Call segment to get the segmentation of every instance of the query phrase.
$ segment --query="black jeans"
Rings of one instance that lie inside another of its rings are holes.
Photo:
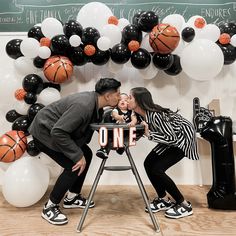
[[[183,151],[176,147],[170,147],[164,152],[160,155],[159,155],[153,151],[150,152],[146,158],[144,162],[144,166],[147,174],[149,178],[159,197],[161,198],[165,196],[167,191],[170,194],[177,203],[181,203],[184,199],[183,195],[181,193],[172,179],[165,173],[168,168],[174,165],[182,159],[185,155]]]
[[[92,151],[85,143],[81,148],[84,154],[84,156],[86,160],[86,166],[84,170],[80,176],[78,176],[78,174],[79,170],[74,172],[72,172],[72,167],[76,164],[62,153],[54,151],[43,144],[38,140],[34,138],[35,143],[39,149],[50,157],[62,167],[64,168],[63,172],[61,173],[56,182],[51,193],[50,194],[50,199],[53,203],[58,204],[60,203],[65,194],[68,190],[71,192],[76,193],[80,193],[87,173],[89,167],[91,162],[92,156]]]

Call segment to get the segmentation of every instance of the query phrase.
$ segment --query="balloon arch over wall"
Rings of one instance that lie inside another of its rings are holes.
[[[60,98],[60,84],[72,79],[74,66],[83,66],[87,63],[92,63],[101,66],[107,63],[109,71],[116,73],[125,66],[133,66],[138,70],[144,79],[151,79],[155,77],[160,69],[170,76],[178,75],[182,70],[191,78],[202,81],[211,79],[218,75],[224,65],[235,64],[236,54],[236,22],[224,23],[219,26],[212,24],[207,24],[204,18],[200,16],[193,16],[186,22],[182,15],[176,14],[169,15],[160,22],[158,16],[152,11],[141,11],[136,13],[131,22],[124,18],[118,19],[104,3],[92,2],[83,6],[79,12],[76,19],[64,23],[54,18],[47,18],[41,23],[28,30],[28,37],[21,39],[13,39],[8,42],[5,49],[8,56],[14,59],[14,66],[18,72],[25,75],[22,81],[22,88],[15,90],[15,99],[25,102],[16,110],[7,111],[6,120],[12,123],[12,130],[6,133],[0,137],[0,161],[8,163],[13,162],[21,157],[26,150],[30,156],[37,156],[39,152],[33,141],[27,142],[28,128],[38,111],[50,103]],[[5,182],[4,195],[13,205],[22,206],[33,204],[45,191],[48,179],[44,177],[40,193],[36,193],[27,202],[16,202],[10,199],[13,192],[15,196],[19,196],[19,189],[12,189],[13,183]],[[31,73],[34,67],[41,69],[45,77],[49,81],[45,82],[39,75]],[[13,166],[8,172],[8,179],[13,180],[12,173]],[[39,165],[39,173],[46,176]]]

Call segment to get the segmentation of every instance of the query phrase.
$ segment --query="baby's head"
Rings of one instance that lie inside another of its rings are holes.
[[[128,98],[129,98],[127,94],[126,93],[122,93],[121,92],[120,97],[118,104],[118,107],[122,110],[127,110],[128,108]]]

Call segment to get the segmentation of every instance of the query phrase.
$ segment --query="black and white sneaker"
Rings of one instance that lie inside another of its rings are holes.
[[[42,218],[44,218],[46,220],[50,223],[56,225],[62,225],[68,223],[68,220],[66,216],[60,211],[59,206],[60,205],[54,204],[51,205],[47,207],[46,208],[47,202],[44,206],[43,210],[41,214]]]
[[[155,212],[163,211],[161,210],[166,210],[173,206],[174,204],[170,199],[169,197],[167,201],[165,199],[159,198],[158,197],[156,198],[150,203],[150,207],[152,211],[152,212],[156,213]],[[148,212],[147,206],[145,209],[146,212]]]
[[[107,159],[108,158],[108,154],[106,149],[104,148],[100,148],[102,149],[97,150],[96,155],[97,156],[101,158],[102,159]]]
[[[63,207],[66,208],[85,208],[87,203],[88,203],[88,200],[85,198],[81,196],[83,195],[79,194],[77,195],[73,198],[69,199],[67,195],[64,199]],[[94,201],[91,201],[89,207],[90,208],[94,207],[95,205]]]
[[[193,212],[192,207],[190,202],[188,202],[188,205],[182,204],[184,203],[174,205],[173,207],[167,210],[166,209],[165,215],[166,217],[176,219],[188,216],[193,214]]]

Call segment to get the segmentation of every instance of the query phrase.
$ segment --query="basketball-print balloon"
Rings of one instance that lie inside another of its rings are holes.
[[[179,34],[176,28],[168,24],[159,24],[153,28],[149,35],[149,42],[154,51],[161,54],[168,54],[172,52],[178,45],[180,38]]]
[[[71,76],[73,72],[73,65],[71,61],[66,57],[62,56],[52,56],[45,62],[43,70],[44,72],[45,77],[51,82],[56,83],[62,83],[70,79]]]
[[[19,131],[13,130],[6,133],[0,137],[0,161],[7,163],[12,162],[18,159],[22,156],[26,149],[27,145],[27,139],[25,134],[23,131]]]

